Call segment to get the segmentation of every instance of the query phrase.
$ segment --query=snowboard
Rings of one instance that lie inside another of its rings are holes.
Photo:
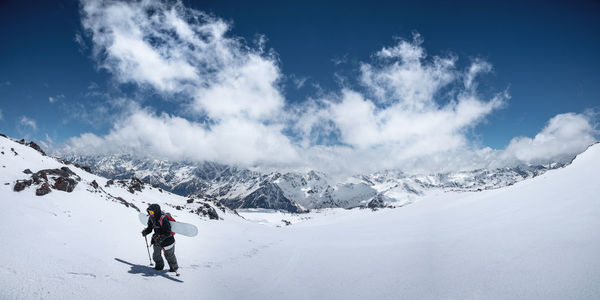
[[[192,237],[196,236],[198,232],[197,226],[187,223],[175,221],[170,221],[171,226],[171,230],[174,232],[185,236]],[[147,214],[143,213],[139,213],[139,219],[142,224],[146,226],[147,226],[149,217]]]

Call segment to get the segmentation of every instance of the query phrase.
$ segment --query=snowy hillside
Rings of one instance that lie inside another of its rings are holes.
[[[426,175],[412,175],[390,170],[364,175],[359,175],[341,180],[331,178],[325,173],[313,171],[279,173],[281,172],[262,173],[241,168],[208,162],[199,163],[135,158],[129,155],[117,156],[90,156],[86,157],[71,155],[66,159],[91,167],[92,172],[108,178],[128,178],[135,177],[180,195],[196,194],[221,200],[224,204],[233,209],[246,208],[258,208],[277,209],[292,212],[302,212],[310,209],[397,206],[401,206],[412,202],[428,193],[440,191],[478,191],[497,188],[511,185],[519,181],[540,175],[550,169],[562,167],[561,162],[546,166],[525,166],[488,170],[483,169],[471,171]]]
[[[114,201],[101,192],[94,192],[89,184],[94,181],[105,187],[107,180],[74,168],[81,180],[71,193],[55,190],[44,196],[36,196],[33,184],[20,192],[12,191],[16,182],[27,177],[22,171],[65,166],[25,146],[0,137],[1,189],[4,226],[0,227],[0,237],[5,243],[0,271],[0,298],[38,298],[51,299],[78,298],[95,299],[118,298],[141,299],[146,297],[224,299],[427,299],[450,298],[556,299],[597,298],[600,294],[600,193],[600,144],[596,144],[577,157],[571,165],[504,188],[472,193],[441,192],[427,195],[408,206],[377,211],[328,209],[299,215],[290,215],[266,211],[245,211],[246,220],[230,214],[221,214],[225,220],[211,221],[184,210],[170,209],[178,219],[198,225],[199,235],[194,238],[178,236],[176,250],[182,276],[176,278],[150,269],[136,209]],[[127,189],[113,185],[103,189],[108,193],[141,207],[147,202],[156,202],[166,205],[188,205],[187,199],[149,188],[131,194]],[[291,226],[263,226],[290,217]]]

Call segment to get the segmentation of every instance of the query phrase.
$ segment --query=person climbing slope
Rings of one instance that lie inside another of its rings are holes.
[[[157,204],[151,204],[146,210],[149,216],[148,221],[148,226],[141,232],[144,237],[154,230],[154,233],[151,240],[151,244],[153,245],[153,259],[156,265],[153,269],[160,270],[164,269],[164,262],[162,257],[161,250],[164,250],[165,256],[170,268],[168,272],[177,272],[178,268],[177,260],[175,254],[175,243],[174,234],[171,229],[171,224],[169,218],[165,213],[161,212],[160,206]]]

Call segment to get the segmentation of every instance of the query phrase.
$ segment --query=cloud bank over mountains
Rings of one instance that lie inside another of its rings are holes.
[[[109,132],[100,136],[89,132],[70,139],[64,151],[86,154],[133,153],[174,160],[209,161],[253,167],[276,168],[307,168],[339,173],[367,172],[384,169],[400,169],[411,172],[444,171],[556,160],[580,152],[596,139],[598,133],[592,115],[568,113],[555,116],[535,138],[517,137],[504,150],[481,148],[469,140],[468,133],[487,117],[507,104],[508,92],[502,92],[485,99],[477,90],[477,78],[493,70],[492,64],[482,60],[473,60],[467,69],[458,69],[456,56],[428,56],[422,45],[422,38],[416,33],[411,40],[401,40],[374,53],[372,61],[360,63],[358,79],[360,86],[346,86],[320,97],[293,104],[286,101],[281,84],[283,76],[276,54],[265,49],[264,38],[252,46],[239,38],[228,35],[230,24],[216,17],[186,7],[180,2],[170,4],[147,0],[139,2],[83,1],[81,7],[83,25],[92,43],[93,56],[99,67],[112,74],[116,82],[134,85],[143,91],[161,94],[166,101],[175,101],[181,113],[166,113],[130,100]]]

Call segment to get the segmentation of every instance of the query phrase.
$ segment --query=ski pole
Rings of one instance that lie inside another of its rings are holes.
[[[153,265],[150,254],[149,250],[149,246],[147,241],[147,237],[145,236],[144,236],[146,243],[148,253],[150,264],[150,266],[154,266]]]

